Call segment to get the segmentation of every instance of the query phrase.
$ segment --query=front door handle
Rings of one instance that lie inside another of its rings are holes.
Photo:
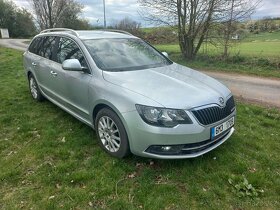
[[[32,62],[33,67],[34,66],[36,66],[38,65],[34,62]]]
[[[53,71],[50,71],[51,75],[56,76],[57,76],[57,73]]]

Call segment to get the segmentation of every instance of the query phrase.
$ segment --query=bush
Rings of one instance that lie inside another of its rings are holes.
[[[149,31],[151,32],[146,32],[142,38],[149,42],[149,43],[156,44],[168,44],[177,43],[178,41],[178,36],[176,30],[173,30],[175,29],[164,27],[160,27],[162,28],[157,28],[153,30]]]
[[[269,59],[265,58],[258,58],[257,63],[258,65],[266,67],[264,66],[271,66],[272,64]]]
[[[36,29],[34,23],[32,19],[32,15],[26,10],[18,7],[11,1],[6,1],[0,0],[0,27],[3,28],[8,28],[10,37],[21,38],[25,37],[27,38],[32,36],[36,33]]]
[[[246,58],[244,56],[240,56],[238,53],[237,55],[235,55],[229,58],[231,61],[231,62],[236,63],[241,63],[246,61]]]

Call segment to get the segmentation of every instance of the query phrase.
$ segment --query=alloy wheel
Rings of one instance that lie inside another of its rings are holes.
[[[100,139],[103,145],[108,151],[112,152],[116,152],[120,149],[121,143],[120,133],[118,128],[116,124],[111,118],[107,116],[104,116],[100,118],[98,122],[98,131]]]
[[[37,85],[34,78],[32,77],[31,77],[29,82],[30,84],[30,90],[33,97],[35,100],[38,96],[38,92]]]

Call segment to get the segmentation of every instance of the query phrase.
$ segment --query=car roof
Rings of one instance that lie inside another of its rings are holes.
[[[80,39],[84,40],[91,39],[111,38],[136,38],[136,37],[129,33],[125,31],[115,30],[74,30],[61,28],[54,28],[52,29],[48,29],[43,31],[38,35],[61,35],[70,34],[75,36]]]
[[[97,30],[93,31],[95,30],[89,31],[86,30],[82,31],[77,31],[78,34],[80,39],[92,39],[109,38],[130,38],[134,37],[133,35],[126,33],[111,31],[104,31],[100,30],[100,31]]]

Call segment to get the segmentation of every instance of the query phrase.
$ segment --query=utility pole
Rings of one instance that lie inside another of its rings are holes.
[[[104,14],[104,28],[106,28],[106,11],[105,4],[105,0],[103,0],[103,4]]]

